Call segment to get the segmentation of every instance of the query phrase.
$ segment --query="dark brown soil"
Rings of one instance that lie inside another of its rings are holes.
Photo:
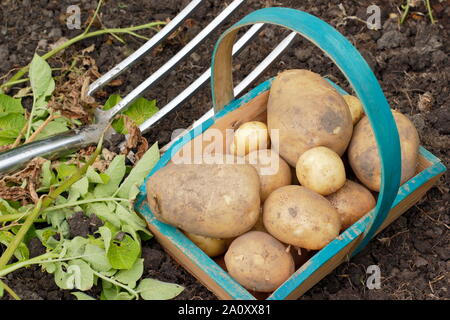
[[[450,81],[449,48],[449,22],[450,10],[449,1],[432,1],[437,25],[430,24],[428,17],[414,14],[400,27],[395,19],[389,19],[390,13],[398,13],[397,6],[401,1],[342,1],[248,0],[234,17],[162,82],[146,93],[146,97],[157,99],[161,108],[208,67],[214,42],[224,29],[251,11],[266,6],[284,6],[303,10],[319,17],[337,28],[358,48],[374,71],[392,107],[409,116],[414,122],[420,134],[422,145],[441,159],[446,166],[450,165],[450,118],[449,85]],[[301,299],[449,299],[450,245],[449,228],[450,176],[448,172],[418,203],[373,240],[360,254],[338,268],[305,294]],[[48,46],[62,37],[70,38],[80,31],[70,31],[59,19],[71,1],[42,0],[38,1],[24,1],[2,0],[0,11],[0,74],[28,63],[36,49],[39,54],[48,51]],[[177,37],[166,42],[121,78],[125,82],[119,87],[107,88],[108,93],[127,93],[166,61],[207,24],[224,6],[222,1],[209,0],[199,9]],[[102,22],[109,27],[123,27],[173,17],[188,1],[133,0],[125,1],[109,0],[102,10]],[[211,293],[169,257],[153,239],[144,244],[145,274],[162,280],[176,282],[187,288],[178,298],[183,299],[216,299]],[[297,39],[290,49],[260,78],[259,82],[289,68],[307,68],[329,77],[348,90],[348,85],[339,71],[327,57],[305,40]],[[211,107],[209,88],[204,88],[186,104],[155,126],[146,136],[151,143],[158,141],[161,146],[168,142],[174,129],[187,127]],[[24,299],[73,299],[69,293],[59,290],[53,282],[52,276],[32,267],[9,275],[5,281]],[[77,44],[63,54],[62,59],[95,43],[94,58],[103,74],[144,42],[125,36],[127,44],[123,45],[105,36],[87,40]],[[234,74],[237,82],[251,71],[288,32],[278,28],[267,28],[234,62]],[[374,3],[381,7],[383,28],[379,31],[369,30],[364,23],[355,19],[344,19],[339,3],[343,5],[348,16],[356,16],[363,20],[367,18],[366,7]],[[368,290],[366,286],[366,267],[376,264],[381,268],[382,281],[381,290]],[[86,19],[88,10],[96,7],[94,1],[81,1],[82,19]],[[425,12],[425,8],[420,6],[414,10]]]

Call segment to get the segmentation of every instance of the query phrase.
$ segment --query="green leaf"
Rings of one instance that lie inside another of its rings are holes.
[[[84,260],[89,263],[92,267],[93,268],[98,271],[108,271],[111,269],[111,265],[108,260],[106,256],[106,252],[105,249],[99,247],[99,246],[91,244],[87,244],[85,248],[85,250],[83,260]]]
[[[91,289],[94,283],[94,274],[92,270],[88,264],[84,261],[80,259],[70,260],[66,265],[61,263],[57,265],[55,273],[55,283],[62,289],[71,290],[75,288],[84,291]]]
[[[142,97],[140,97],[125,111],[123,113],[132,119],[138,125],[142,124],[146,120],[155,114],[159,110],[156,106],[156,100],[152,100],[150,101]]]
[[[21,261],[29,259],[29,252],[28,248],[23,241],[22,241],[14,252],[14,256],[15,256],[17,260]],[[14,238],[14,234],[8,231],[0,231],[0,243],[8,247],[10,243]]]
[[[54,180],[54,175],[51,169],[51,161],[47,160],[42,164],[41,171],[41,186],[46,188],[50,188],[51,184],[52,184],[52,180]]]
[[[0,113],[17,113],[24,114],[24,109],[21,103],[21,99],[15,99],[7,95],[3,94],[0,93]]]
[[[103,110],[108,110],[115,106],[118,103],[123,99],[117,94],[113,94],[111,95],[110,95],[104,105]]]
[[[94,203],[90,203],[87,207],[88,210],[87,210],[89,214],[94,214],[102,220],[110,223],[117,228],[120,228],[121,222],[120,224],[120,220],[114,213],[114,211],[111,211],[107,205],[103,202],[98,202]]]
[[[54,210],[47,212],[47,216],[46,216],[48,223],[52,225],[58,232],[61,232],[64,236],[68,236],[69,232],[69,226],[66,220],[66,218],[65,214],[66,210],[62,209],[63,210]]]
[[[89,181],[87,177],[83,177],[72,185],[70,188],[71,193],[72,192],[75,192],[82,196],[85,196],[88,192],[89,185]]]
[[[89,182],[97,184],[103,184],[107,182],[106,180],[105,182],[103,177],[98,173],[96,171],[93,167],[89,166],[86,173],[86,176],[89,181]]]
[[[0,199],[0,216],[6,214],[14,214],[18,213],[16,209],[14,209],[9,202],[1,198]]]
[[[19,113],[9,113],[4,115],[0,117],[0,145],[5,145],[13,143],[25,125],[26,121],[24,115]]]
[[[89,240],[80,236],[77,236],[70,240],[64,240],[66,241],[67,249],[67,256],[72,257],[78,256],[82,256],[84,254],[85,250],[86,247],[89,242]]]
[[[145,221],[138,216],[135,212],[131,212],[126,208],[119,204],[116,208],[116,213],[117,217],[118,217],[123,225],[127,225],[131,226],[133,230],[138,230],[145,231],[147,226]]]
[[[82,292],[71,292],[71,294],[75,296],[77,299],[78,300],[96,300],[96,299]]]
[[[135,241],[131,236],[125,235],[121,241],[114,239],[111,242],[110,247],[107,254],[109,261],[112,267],[116,269],[130,269],[134,264],[140,253],[140,244]]]
[[[137,259],[131,269],[127,270],[121,270],[115,275],[115,279],[120,282],[124,284],[128,285],[128,287],[133,288],[136,286],[136,282],[141,278],[144,270],[144,259]]]
[[[117,155],[112,161],[107,169],[105,170],[105,174],[109,177],[109,181],[105,184],[100,184],[95,187],[94,192],[95,197],[107,197],[113,195],[116,191],[120,184],[125,174],[126,169],[125,162],[125,155]]]
[[[153,279],[146,278],[148,279],[142,279],[137,288],[137,290],[141,296],[145,300],[164,300],[171,299],[179,295],[185,288],[176,284],[163,282]]]
[[[130,199],[130,191],[133,185],[136,186],[141,185],[145,178],[150,172],[154,166],[159,160],[160,156],[159,148],[156,142],[152,147],[148,149],[141,159],[140,159],[120,186],[116,194],[119,198]]]
[[[135,297],[134,296],[127,292],[121,292],[119,287],[114,285],[112,285],[108,282],[104,280],[103,279],[102,284],[103,289],[101,295],[101,300],[131,300]]]
[[[126,115],[138,125],[142,124],[146,120],[155,114],[159,110],[156,106],[156,100],[152,100],[150,101],[142,97],[140,97],[127,108],[122,114]],[[124,120],[122,116],[112,122],[112,127],[119,133],[124,134],[128,133],[125,127]],[[109,110],[122,100],[120,96],[116,94],[112,94],[105,103],[103,110]]]
[[[67,120],[63,118],[57,118],[48,123],[36,137],[37,140],[41,139],[60,133],[68,131],[69,129]],[[32,128],[35,130],[39,128],[44,122],[44,120],[38,120],[34,122],[33,121]]]
[[[38,98],[37,99],[35,103],[36,112],[36,116],[41,117],[45,116],[49,114],[48,111],[47,106],[49,98],[53,92],[55,88],[55,83],[53,79],[51,79],[48,86],[46,91],[43,94],[43,95]]]
[[[104,242],[105,251],[107,252],[109,249],[110,243],[112,238],[112,234],[111,230],[107,227],[105,226],[101,226],[100,228],[99,226],[97,233],[99,233]]]
[[[41,96],[49,95],[48,92],[54,82],[52,76],[51,68],[47,62],[43,58],[36,54],[35,54],[30,64],[29,73],[30,80],[31,86],[34,96],[36,102]]]
[[[57,173],[57,179],[60,181],[62,181],[71,176],[78,171],[77,165],[71,164],[60,163],[56,169]]]
[[[19,113],[9,113],[11,114],[7,114],[0,117],[0,130],[18,130],[18,133],[23,128],[26,122],[24,115]]]
[[[122,116],[118,118],[113,120],[113,121],[111,124],[111,125],[115,131],[121,134],[127,134],[128,132],[125,127],[125,124],[124,119]]]

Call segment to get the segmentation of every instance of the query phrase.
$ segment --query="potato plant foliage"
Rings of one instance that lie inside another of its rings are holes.
[[[141,257],[141,242],[152,237],[146,226],[145,221],[134,212],[133,205],[143,180],[159,159],[159,148],[155,142],[132,167],[126,165],[125,155],[115,155],[103,173],[91,165],[82,176],[54,199],[51,205],[40,211],[37,221],[41,224],[33,224],[15,250],[10,264],[0,267],[0,280],[9,273],[21,268],[34,264],[40,265],[43,270],[54,275],[55,282],[61,289],[72,290],[74,296],[81,300],[95,299],[84,292],[97,285],[102,287],[100,299],[107,300],[156,299],[172,299],[185,289],[178,285],[147,278],[143,279],[144,261]],[[28,141],[31,136],[38,139],[68,130],[79,122],[60,116],[48,120],[52,112],[46,106],[55,86],[50,67],[44,59],[36,55],[30,65],[29,73],[33,102],[31,112],[26,113],[20,98],[14,98],[0,93],[0,146],[8,146],[16,142]],[[48,160],[42,162],[36,192],[40,197],[50,193],[80,170],[81,163],[74,163],[74,155],[69,155],[52,162]],[[0,243],[6,247],[12,245],[21,225],[20,221],[31,214],[36,207],[35,203],[24,204],[10,199],[0,198]],[[93,235],[71,237],[68,220],[79,212],[88,217],[94,215],[100,219],[102,224]],[[156,102],[141,98],[131,106],[125,114],[138,125],[157,111]],[[31,258],[27,244],[30,238],[38,237],[45,248],[45,253]],[[5,284],[0,281],[0,298],[7,292]],[[120,120],[116,120],[114,127],[125,133]],[[120,99],[114,95],[108,103],[112,105]]]

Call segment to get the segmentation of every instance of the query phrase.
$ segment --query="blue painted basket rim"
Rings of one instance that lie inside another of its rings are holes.
[[[262,83],[242,97],[234,100],[216,115],[200,124],[198,130],[191,130],[173,144],[164,154],[147,177],[141,187],[135,206],[136,210],[144,216],[147,221],[159,229],[164,227],[177,237],[178,242],[171,237],[171,241],[179,248],[193,261],[198,261],[197,265],[201,267],[208,265],[212,268],[212,272],[217,272],[216,277],[209,272],[206,273],[217,283],[234,299],[241,299],[254,300],[255,298],[252,294],[238,283],[213,260],[209,257],[176,228],[163,223],[157,220],[146,203],[146,190],[147,180],[158,170],[167,164],[170,160],[172,155],[178,151],[187,143],[205,131],[214,124],[216,120],[237,109],[254,98],[270,89],[273,78]],[[291,277],[269,296],[267,300],[283,300],[296,288],[332,257],[362,234],[370,221],[372,210],[317,253],[295,272]],[[446,170],[440,159],[421,146],[419,150],[420,154],[428,160],[432,165],[423,170],[400,187],[392,206],[393,207],[406,198],[411,193],[427,181]],[[330,80],[326,79],[342,94],[347,94],[347,92]]]

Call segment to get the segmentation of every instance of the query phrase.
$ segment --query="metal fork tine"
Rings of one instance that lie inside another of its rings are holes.
[[[244,0],[235,0],[230,4],[193,39],[174,56],[155,72],[151,75],[132,91],[122,100],[115,106],[107,111],[106,111],[108,118],[111,118],[127,108],[130,104],[143,94],[143,92],[156,83],[186,57],[218,27],[223,23],[228,16],[236,10],[239,6],[243,4]]]
[[[157,122],[174,109],[178,107],[187,100],[201,88],[205,85],[210,78],[211,74],[211,70],[210,68],[206,71],[190,85],[156,113],[152,117],[148,119],[139,126],[141,132],[146,132],[151,126]],[[234,45],[233,48],[233,56],[239,53],[245,46],[248,42],[252,40],[257,33],[261,30],[264,24],[261,23],[253,25]]]
[[[249,74],[234,88],[234,95],[237,97],[244,91],[278,58],[291,44],[296,35],[296,32],[291,32],[288,36],[283,39],[265,59]],[[214,109],[212,108],[208,111],[196,121],[192,124],[191,129],[198,127],[200,124],[214,116]],[[184,135],[184,133],[172,139],[168,144],[161,148],[161,152],[167,151],[176,141]]]
[[[204,0],[193,0],[181,11],[163,28],[143,45],[129,56],[90,85],[88,91],[88,95],[91,95],[101,88],[107,83],[121,74],[148,52],[154,48],[177,28]]]

